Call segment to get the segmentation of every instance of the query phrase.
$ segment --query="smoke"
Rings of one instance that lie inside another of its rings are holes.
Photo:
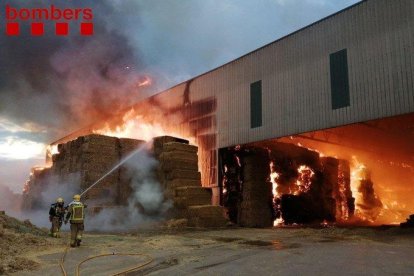
[[[118,113],[126,107],[155,92],[211,69],[291,32],[319,18],[355,2],[355,0],[327,1],[309,1],[305,2],[269,0],[248,3],[233,0],[217,1],[181,1],[169,0],[161,2],[144,0],[91,0],[55,1],[49,0],[31,1],[8,0],[0,3],[0,11],[4,11],[6,3],[15,8],[48,7],[52,4],[60,8],[92,8],[94,16],[95,35],[88,37],[77,35],[78,23],[74,23],[69,36],[59,37],[54,34],[53,23],[46,24],[44,37],[34,37],[30,35],[28,22],[23,23],[21,35],[17,37],[6,37],[0,41],[0,113],[16,123],[31,123],[47,129],[46,136],[32,138],[46,140],[55,139],[90,123]],[[149,73],[156,81],[152,88],[145,89],[137,85]]]
[[[99,231],[124,231],[141,227],[146,227],[163,219],[166,213],[172,206],[171,202],[165,200],[162,188],[156,177],[156,170],[158,163],[147,150],[140,150],[125,162],[126,174],[131,180],[130,184],[132,189],[132,192],[128,200],[127,206],[121,206],[102,209],[98,214],[86,219],[86,225],[87,229]]]
[[[22,199],[22,195],[20,194],[15,193],[8,187],[2,184],[0,184],[0,210],[5,210],[13,212],[18,212],[20,209],[20,204]]]
[[[23,124],[28,122],[48,128],[48,137],[51,139],[67,133],[69,129],[74,129],[115,114],[145,96],[142,90],[138,87],[138,83],[145,78],[145,74],[138,50],[132,47],[128,37],[121,32],[122,28],[121,23],[118,19],[122,17],[122,10],[114,9],[115,1],[74,0],[55,4],[60,8],[67,6],[74,8],[89,7],[93,9],[94,15],[95,35],[88,37],[83,37],[77,34],[79,26],[74,23],[71,29],[74,33],[64,37],[59,37],[54,34],[53,23],[46,23],[44,36],[40,37],[30,36],[29,22],[23,22],[21,35],[16,37],[10,37],[0,40],[0,110],[4,117],[12,118],[14,122]],[[25,1],[11,0],[6,2],[14,8],[49,7],[52,1],[36,1],[32,4]],[[0,9],[4,12],[6,3],[2,3]],[[133,8],[132,3],[128,8]]]
[[[68,175],[70,176],[63,181],[59,181],[55,176],[46,176],[43,180],[41,186],[36,187],[36,197],[29,198],[21,194],[13,193],[8,187],[0,185],[0,209],[5,211],[11,215],[22,220],[29,219],[34,224],[40,227],[50,227],[48,212],[51,204],[55,203],[58,197],[62,197],[66,204],[70,202],[73,195],[79,193],[80,173]],[[24,207],[30,205],[30,209]]]
[[[88,210],[85,224],[88,230],[103,231],[125,231],[142,227],[146,227],[160,221],[165,217],[166,213],[172,206],[171,201],[165,199],[163,190],[156,176],[156,170],[158,163],[150,153],[146,147],[144,150],[138,150],[125,161],[122,165],[125,169],[126,178],[130,179],[130,184],[132,191],[127,203],[125,206],[105,207],[96,214],[92,210]],[[39,179],[43,184],[34,186],[37,190],[30,193],[36,197],[26,197],[23,195],[14,193],[6,186],[0,185],[0,210],[5,210],[11,215],[23,220],[28,219],[37,226],[44,227],[49,227],[48,212],[51,204],[55,202],[58,197],[63,197],[67,206],[72,200],[72,195],[80,193],[80,173],[75,173],[70,175],[63,181],[59,181],[54,175],[48,175],[43,179]],[[99,204],[99,200],[95,201],[89,200],[83,203],[92,207]],[[64,229],[69,227],[62,226]]]

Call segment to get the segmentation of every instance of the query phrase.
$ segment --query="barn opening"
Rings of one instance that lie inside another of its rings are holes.
[[[304,133],[220,149],[219,154],[220,158],[219,165],[220,202],[226,209],[231,221],[242,226],[253,227],[269,227],[273,225],[328,223],[363,225],[397,224],[405,220],[414,209],[412,198],[414,191],[414,113],[404,115],[369,121],[333,128]]]

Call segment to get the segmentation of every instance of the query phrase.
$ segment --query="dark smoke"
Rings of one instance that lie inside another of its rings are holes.
[[[21,123],[30,121],[35,124],[47,127],[49,139],[68,133],[68,130],[75,129],[97,120],[113,115],[145,96],[136,84],[144,77],[143,65],[140,61],[139,54],[131,45],[127,36],[121,32],[122,28],[121,22],[117,19],[122,17],[122,12],[114,8],[114,2],[109,0],[99,1],[88,0],[66,1],[23,1],[13,0],[0,3],[1,13],[5,11],[6,3],[15,8],[44,7],[49,7],[51,3],[60,8],[66,6],[74,8],[91,7],[94,13],[95,36],[83,37],[78,34],[79,22],[72,23],[71,34],[65,37],[59,37],[54,34],[54,27],[52,22],[47,23],[45,27],[45,35],[41,37],[34,37],[30,35],[29,25],[30,21],[22,23],[21,35],[17,37],[8,37],[4,35],[0,41],[0,111],[2,115]],[[2,20],[6,14],[1,14]]]
[[[7,3],[14,7],[48,7],[51,3],[60,8],[67,6],[78,8],[85,7],[93,8],[95,31],[94,37],[82,37],[76,34],[65,37],[55,37],[52,24],[47,24],[45,37],[30,37],[26,26],[22,35],[16,38],[2,36],[0,43],[0,114],[17,123],[30,122],[48,129],[46,137],[36,138],[43,142],[60,137],[87,124],[118,112],[147,95],[135,86],[144,73],[150,72],[158,82],[147,92],[156,92],[220,65],[328,14],[357,1],[356,0],[326,1],[315,0],[302,2],[298,1],[273,0],[244,2],[234,0],[216,1],[185,1],[169,0],[161,1],[139,0],[39,0],[35,1],[9,0],[0,3],[1,13]]]

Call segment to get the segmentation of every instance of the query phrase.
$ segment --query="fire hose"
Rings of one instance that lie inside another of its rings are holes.
[[[76,276],[80,276],[80,269],[82,265],[83,264],[91,260],[103,257],[112,256],[143,256],[147,257],[147,261],[141,264],[129,268],[111,275],[111,276],[115,276],[124,275],[127,273],[137,270],[148,265],[154,261],[154,260],[150,255],[139,253],[114,253],[116,252],[112,253],[101,254],[89,257],[83,260],[77,264],[76,271]],[[61,269],[62,273],[63,276],[67,276],[67,273],[64,267],[64,262],[69,248],[69,244],[65,249],[59,264]]]

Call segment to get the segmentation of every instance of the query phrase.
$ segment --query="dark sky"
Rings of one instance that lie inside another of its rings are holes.
[[[356,0],[155,0],[82,0],[66,1],[52,1],[58,7],[69,4],[73,7],[92,7],[94,13],[95,33],[94,37],[82,37],[76,34],[58,38],[50,31],[51,25],[46,26],[47,35],[43,37],[33,37],[23,34],[15,38],[0,35],[0,185],[6,185],[17,191],[21,190],[30,166],[37,162],[41,164],[44,154],[44,145],[99,118],[110,114],[154,93],[216,67],[357,2]],[[37,7],[49,7],[51,0],[35,1],[8,0],[0,4],[0,22],[4,20],[4,7],[6,3],[14,7],[25,7],[31,3]],[[146,76],[151,76],[153,83],[151,87],[141,88],[136,85]]]

